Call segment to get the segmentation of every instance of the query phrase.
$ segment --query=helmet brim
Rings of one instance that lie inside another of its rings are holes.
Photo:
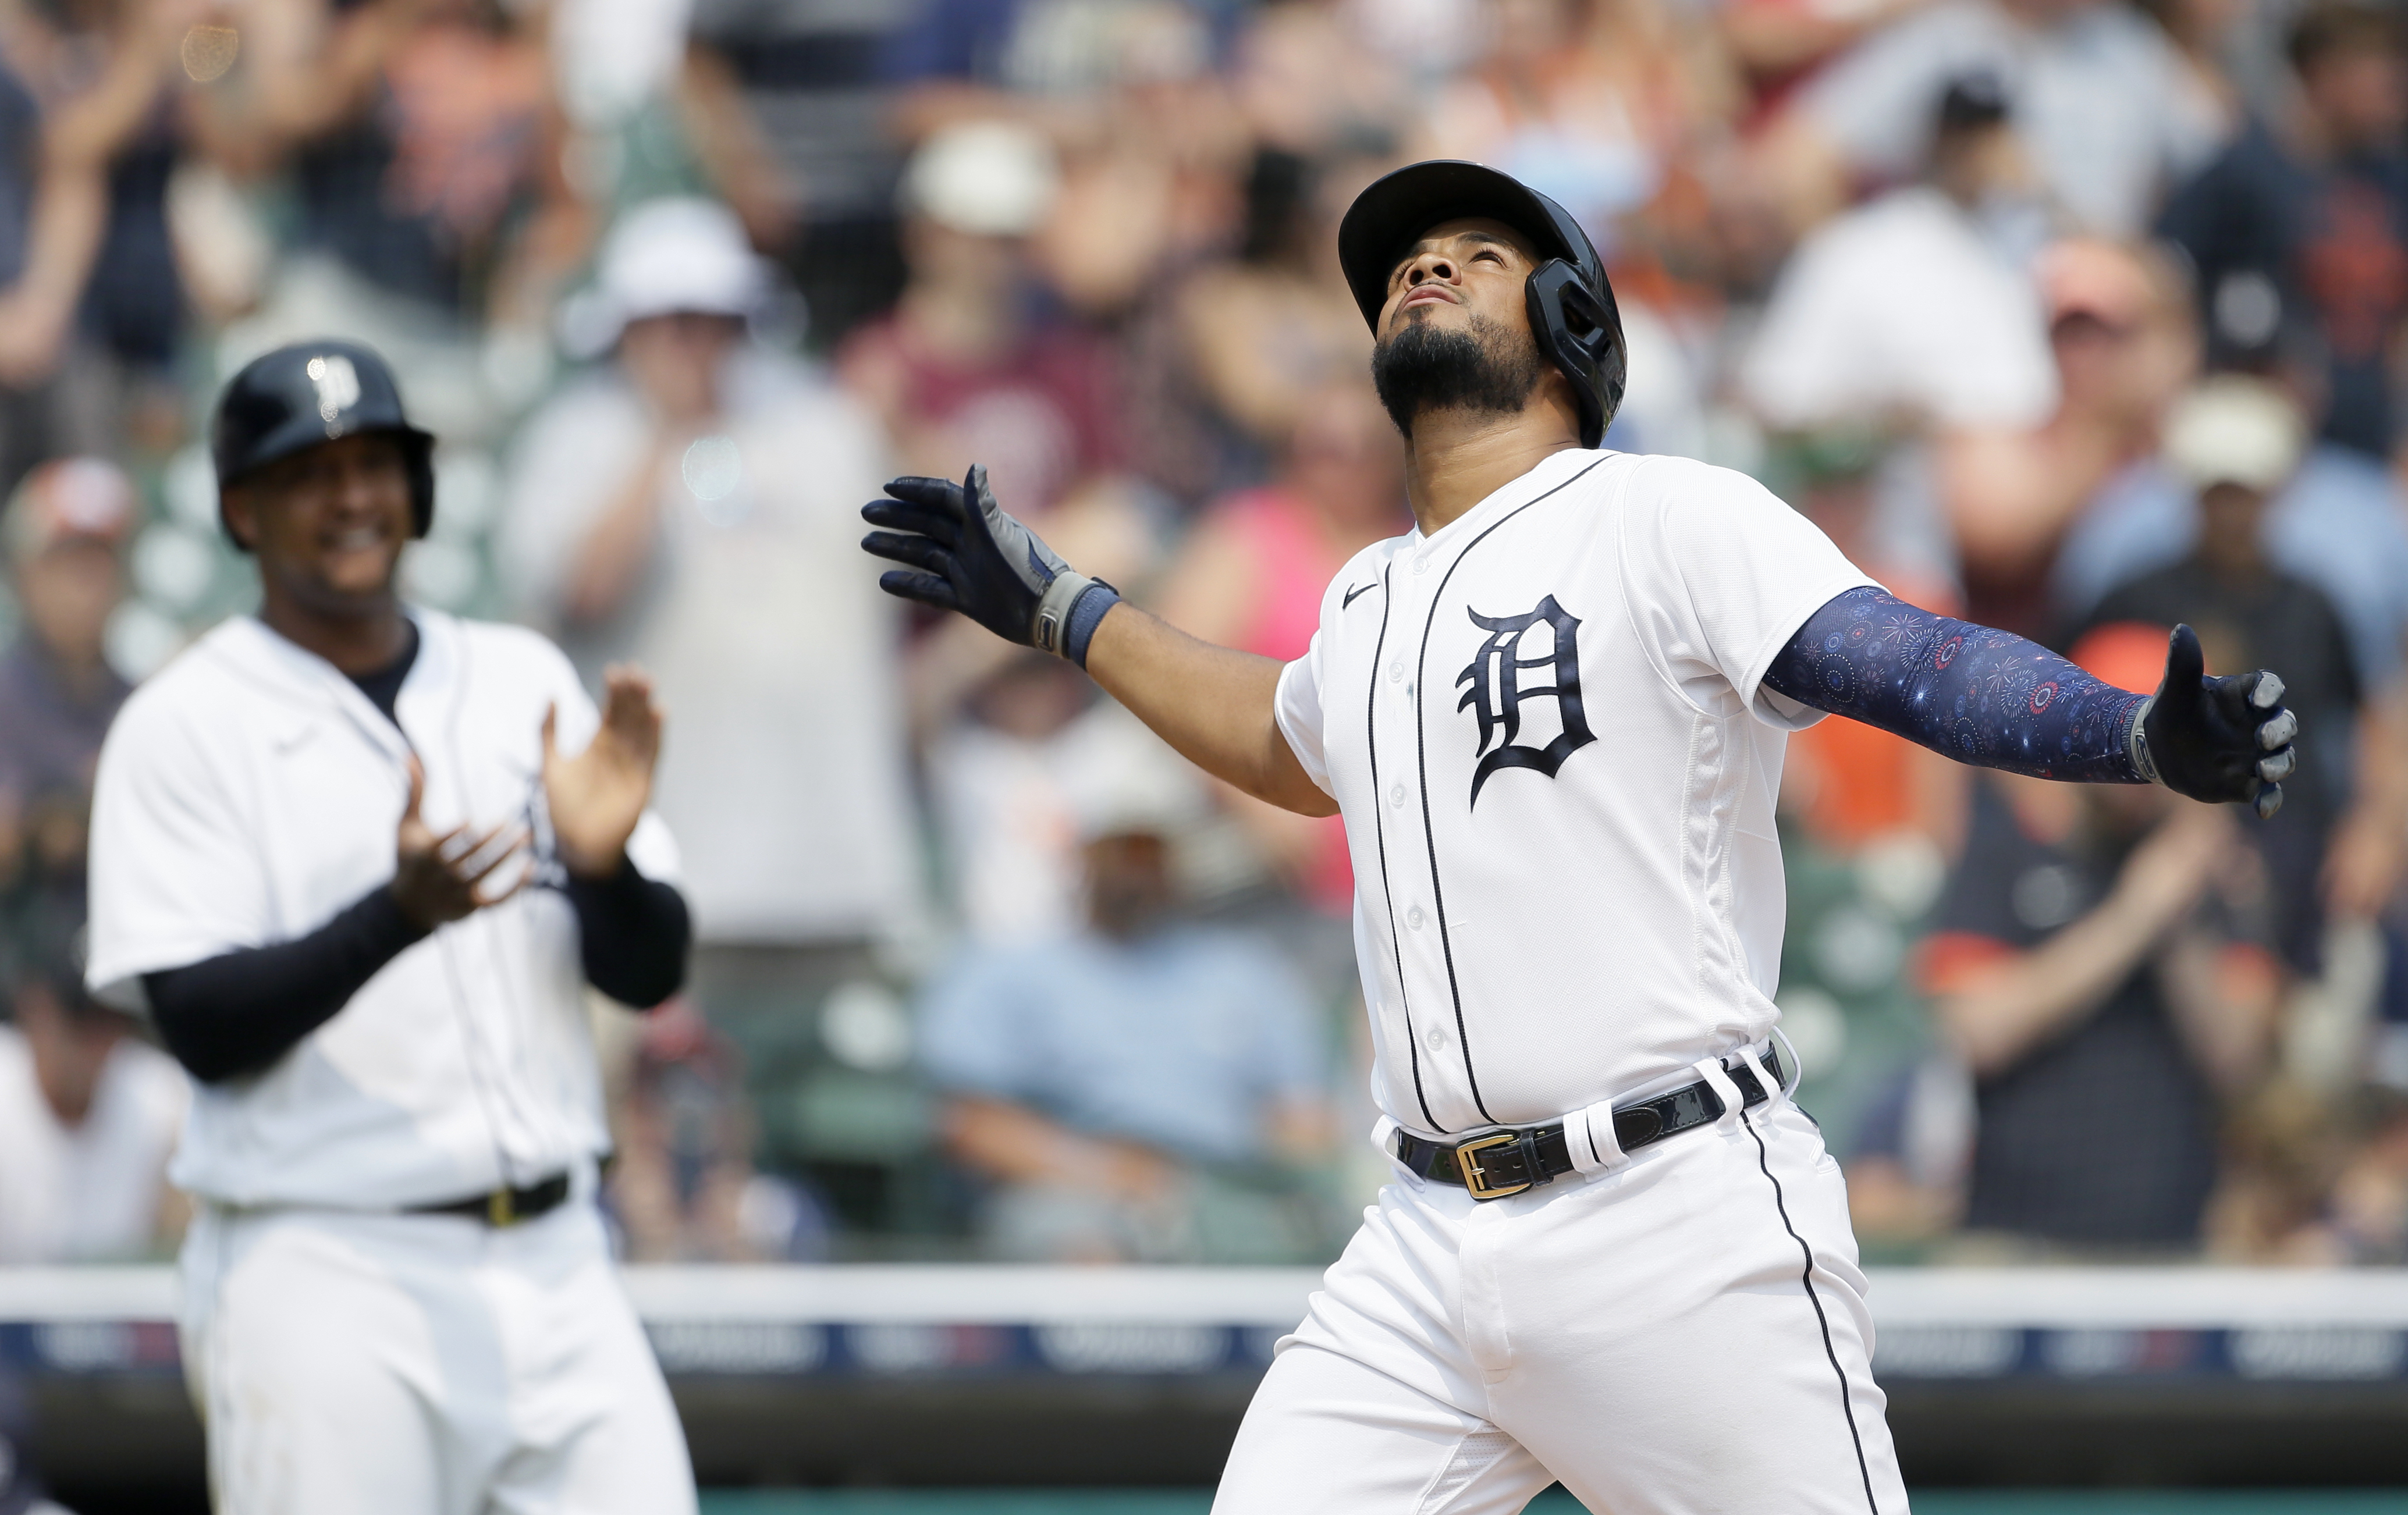
[[[1341,271],[1367,323],[1376,335],[1393,271],[1409,248],[1430,228],[1455,219],[1486,219],[1501,222],[1529,241],[1541,259],[1562,258],[1588,276],[1601,276],[1586,236],[1560,207],[1503,172],[1463,160],[1429,160],[1395,170],[1373,182],[1359,194],[1343,217],[1337,236]]]

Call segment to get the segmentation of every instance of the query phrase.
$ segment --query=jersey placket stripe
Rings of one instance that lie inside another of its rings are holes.
[[[1430,1108],[1423,1082],[1396,920],[1380,799],[1377,721],[1377,699],[1382,658],[1393,599],[1388,580],[1394,567],[1393,557],[1382,572],[1383,609],[1369,676],[1366,709],[1368,753],[1373,830],[1380,866],[1383,906],[1387,918],[1400,1005],[1404,1016],[1406,1043],[1416,1097],[1429,1130],[1443,1136],[1451,1129],[1438,1122]]]
[[[1427,778],[1427,731],[1422,709],[1427,682],[1427,653],[1439,609],[1455,573],[1476,548],[1510,521],[1574,483],[1607,460],[1599,457],[1563,481],[1502,515],[1457,550],[1432,593],[1415,668],[1413,701],[1418,778],[1433,900],[1433,913],[1440,936],[1467,1081],[1474,1107],[1484,1121],[1497,1124],[1481,1095],[1468,1035],[1460,988],[1447,921]]]

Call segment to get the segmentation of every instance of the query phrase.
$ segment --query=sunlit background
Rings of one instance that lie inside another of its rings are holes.
[[[332,332],[378,347],[439,444],[435,528],[404,562],[416,602],[541,627],[589,676],[624,657],[655,670],[670,721],[657,801],[681,842],[699,939],[687,993],[645,1019],[596,1002],[617,1143],[607,1207],[717,1511],[1199,1513],[1252,1382],[1378,1183],[1342,835],[1205,782],[1068,667],[878,594],[854,511],[890,475],[988,467],[1000,498],[1073,561],[1196,635],[1283,659],[1301,654],[1338,565],[1406,527],[1398,444],[1367,381],[1369,341],[1335,266],[1335,219],[1380,171],[1427,155],[1502,166],[1570,206],[1606,252],[1630,345],[1630,394],[1607,440],[1754,473],[1903,598],[2031,635],[2144,688],[2172,622],[2198,626],[2214,672],[2277,666],[2303,724],[2303,769],[2275,823],[1973,773],[1839,719],[1793,740],[1781,799],[1791,911],[1779,994],[1811,1110],[1846,1165],[1905,1470],[1937,1515],[2408,1508],[2408,508],[2399,492],[2408,293],[2408,79],[2394,7],[2256,0],[0,0],[0,1512],[40,1485],[83,1515],[200,1508],[199,1436],[174,1365],[172,1258],[183,1215],[162,1174],[186,1096],[182,1072],[77,982],[91,761],[124,692],[256,592],[219,529],[206,415],[222,378],[272,345]],[[2050,944],[2094,917],[2117,925],[2104,965],[2070,979]]]

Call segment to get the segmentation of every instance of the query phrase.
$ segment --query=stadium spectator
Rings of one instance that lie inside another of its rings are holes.
[[[715,1021],[787,1009],[849,970],[867,943],[898,934],[915,908],[916,883],[893,606],[853,564],[859,505],[889,474],[873,420],[824,374],[747,335],[771,287],[731,212],[709,201],[665,200],[636,208],[609,236],[594,287],[563,313],[571,344],[609,359],[553,397],[528,423],[513,461],[500,549],[509,580],[591,679],[611,662],[638,658],[677,714],[679,738],[662,753],[653,802],[679,837],[696,936],[695,990]]]
[[[828,1218],[804,1190],[790,1181],[754,1171],[751,1155],[755,1140],[752,1108],[744,1093],[742,1060],[732,1041],[713,1029],[689,998],[679,998],[633,1026],[633,1052],[610,1104],[614,1157],[609,1175],[609,1199],[630,1262],[824,1262],[831,1236]]]
[[[1441,79],[1474,46],[1479,0],[1300,0],[1256,7],[1232,47],[1226,72],[1246,123],[1258,146],[1314,161],[1392,145],[1416,105],[1416,84]]]
[[[138,507],[130,480],[112,465],[90,457],[47,463],[26,478],[8,501],[0,532],[22,622],[19,634],[0,661],[0,885],[23,898],[53,895],[80,900],[93,772],[102,738],[130,689],[105,655],[107,626],[123,593],[120,554],[136,522]]]
[[[890,93],[884,86],[882,51],[914,12],[908,0],[854,0],[834,6],[800,0],[698,0],[694,7],[687,92],[699,73],[724,71],[754,123],[794,219],[781,257],[809,308],[814,346],[824,351],[893,302],[902,284],[893,193],[903,153],[885,130]],[[595,4],[597,31],[609,36],[620,7]]]
[[[1674,9],[1642,0],[1488,0],[1483,8],[1487,44],[1484,55],[1438,92],[1409,147],[1412,157],[1447,156],[1482,162],[1514,175],[1570,208],[1612,258],[1620,218],[1648,202],[1664,179],[1666,155],[1685,133],[1723,107],[1721,69],[1691,66],[1700,62],[1673,23]]]
[[[1125,717],[1057,659],[1028,654],[1007,659],[968,687],[944,722],[931,732],[925,750],[929,806],[956,922],[973,941],[1011,944],[1061,936],[1076,930],[1082,918],[1082,860],[1079,857],[1072,776],[1109,771],[1126,748]]]
[[[1934,473],[1944,517],[1954,536],[1968,618],[2043,639],[2057,628],[2051,586],[2060,548],[2086,514],[2114,509],[2122,493],[2154,485],[2157,431],[2163,415],[2195,373],[2198,348],[2181,271],[2152,249],[2076,238],[2048,248],[2037,268],[2058,378],[2059,403],[2052,417],[2034,428],[1962,427],[1943,434],[1934,452]]]
[[[2103,1254],[2183,1253],[2196,1250],[2217,1172],[2220,1100],[2244,1093],[2266,1070],[2279,1008],[2282,970],[2265,944],[2266,881],[2226,809],[2191,804],[2156,787],[2049,787],[2038,779],[1979,783],[1968,841],[1939,906],[1919,969],[1942,1031],[1974,1079],[1977,1120],[1962,1223],[2023,1250]],[[2150,687],[2161,669],[2166,643],[2162,628],[2104,627],[2073,649],[2078,665],[2120,687]]]
[[[1289,154],[1266,150],[1254,158],[1245,184],[1247,213],[1243,240],[1235,258],[1204,266],[1186,280],[1175,299],[1179,340],[1224,441],[1219,483],[1233,476],[1261,478],[1308,396],[1340,379],[1368,371],[1369,344],[1336,266],[1334,228],[1314,165]]]
[[[1068,936],[1028,945],[973,947],[927,989],[920,1027],[924,1062],[947,1098],[943,1133],[960,1162],[993,1184],[981,1222],[991,1254],[1017,1261],[1270,1261],[1315,1256],[1323,1243],[1317,1213],[1292,1165],[1327,1155],[1324,1031],[1286,964],[1255,939],[1179,922],[1170,837],[1191,822],[1197,795],[1191,778],[1139,732],[1072,785],[1084,865],[1084,924]]]
[[[368,291],[395,306],[397,323],[477,318],[509,282],[510,226],[539,195],[564,192],[557,180],[550,65],[540,40],[509,7],[472,0],[365,0],[299,29],[300,43],[262,48],[240,102],[222,105],[218,129],[231,152],[254,172],[280,170],[290,182],[297,216],[295,250],[327,258],[343,270],[355,295]]]
[[[1752,95],[1747,124],[1752,128],[1768,123],[1822,65],[1914,10],[1924,0],[1881,0],[1869,6],[1847,0],[1734,0],[1717,10],[1714,21],[1723,42]]]
[[[1154,532],[1125,476],[1117,362],[1108,342],[1045,311],[1027,244],[1054,208],[1060,183],[1058,157],[1043,136],[1023,124],[987,119],[945,127],[919,147],[907,164],[899,197],[909,280],[894,312],[856,331],[837,355],[842,380],[883,422],[900,472],[958,478],[974,463],[1046,522],[1049,540],[1069,539],[1116,582],[1137,585],[1154,556]],[[927,735],[946,727],[960,702],[1004,665],[1009,650],[958,622],[923,637],[912,652],[910,680],[917,731]]]
[[[2322,1222],[2293,1236],[2280,1260],[2398,1267],[2408,1263],[2408,1101],[2397,1087],[2367,1091],[2363,1138],[2333,1183]]]
[[[1330,385],[1306,398],[1292,419],[1282,472],[1272,483],[1219,500],[1202,515],[1167,571],[1158,597],[1158,611],[1172,624],[1202,639],[1286,662],[1303,655],[1319,625],[1323,599],[1337,572],[1359,550],[1412,526],[1404,506],[1403,456],[1394,431],[1369,384],[1357,379]],[[1353,876],[1342,826],[1335,817],[1303,818],[1268,807],[1223,784],[1215,790],[1282,873],[1324,911],[1342,916],[1353,905]]]
[[[104,450],[126,438],[126,413],[165,383],[185,312],[165,209],[167,178],[178,155],[173,79],[187,14],[168,0],[121,0],[85,7],[13,7],[0,24],[0,490],[9,489],[42,456],[74,450]]]
[[[2320,960],[2328,847],[2339,838],[2345,865],[2336,882],[2344,914],[2364,920],[2381,911],[2396,887],[2408,817],[2400,790],[2408,782],[2408,758],[2386,710],[2368,708],[2375,696],[2358,666],[2344,622],[2319,589],[2270,562],[2260,526],[2270,500],[2291,480],[2305,440],[2301,418],[2282,393],[2260,380],[2225,375],[2191,393],[2169,419],[2165,445],[2168,463],[2198,494],[2201,529],[2189,556],[2113,588],[2089,613],[2090,624],[2188,622],[2199,631],[2212,668],[2282,668],[2287,702],[2305,728],[2328,734],[2327,740],[2286,782],[2284,810],[2249,836],[2268,865],[2275,942],[2295,968],[2313,974]],[[2355,764],[2348,735],[2359,736]]]
[[[1228,85],[1212,70],[1212,35],[1207,19],[1184,4],[1147,3],[1121,8],[1102,76],[1053,132],[1060,152],[1061,178],[1055,201],[1030,250],[1047,288],[1081,322],[1116,324],[1160,298],[1168,272],[1221,251],[1235,216],[1231,179],[1252,148]]]
[[[2240,137],[2167,205],[2158,228],[2193,261],[2213,363],[2300,366],[2318,395],[2319,433],[2330,441],[2387,461],[2398,448],[2400,400],[2390,367],[2408,311],[2408,157],[2401,139],[2408,121],[2408,67],[2399,19],[2390,9],[2348,0],[2317,0],[2291,26],[2287,53],[2299,85],[2283,114],[2251,121]]]
[[[1802,431],[1841,424],[2015,429],[2040,425],[2057,407],[2057,381],[2038,293],[2027,269],[2038,227],[2028,213],[2028,170],[2011,122],[2011,104],[1994,76],[1971,73],[1950,81],[1936,111],[1923,183],[1893,192],[1821,225],[1801,243],[1782,275],[1741,371],[1742,391],[1758,416],[1775,431]]]
[[[569,0],[553,10],[548,33],[561,112],[585,138],[580,143],[580,193],[608,216],[653,199],[709,193],[730,206],[757,247],[779,248],[792,237],[797,214],[797,186],[778,150],[790,143],[770,141],[745,91],[742,64],[756,60],[774,80],[793,65],[793,51],[779,52],[780,42],[811,47],[808,18],[796,18],[806,35],[790,40],[774,30],[783,17],[776,5],[695,6],[671,0],[632,5],[606,0]],[[841,50],[843,34],[877,24],[874,17],[850,17],[838,22],[832,44]]]
[[[998,492],[1008,488],[1033,511],[1048,511],[1113,474],[1120,459],[1109,351],[1096,340],[1033,312],[1025,242],[1051,211],[1060,175],[1053,149],[1032,130],[996,121],[949,128],[920,147],[908,165],[903,183],[904,245],[910,278],[892,315],[855,333],[838,358],[844,379],[884,422],[905,471],[953,478],[974,462],[985,464]]]
[[[0,1265],[23,1265],[155,1259],[171,1248],[181,1230],[186,1209],[165,1179],[189,1097],[187,1079],[169,1057],[134,1036],[131,1020],[93,1001],[82,985],[79,900],[72,916],[63,908],[45,912],[21,941],[12,991],[13,1024],[0,1024]]]
[[[2221,104],[2203,88],[2161,30],[2144,15],[2112,0],[1937,0],[1907,14],[1825,67],[1799,94],[1766,143],[1800,230],[1844,204],[1855,184],[1894,181],[1912,176],[1923,150],[1927,124],[1949,80],[1976,70],[1994,73],[2019,107],[2014,124],[2042,191],[2071,230],[2116,238],[2146,228],[2161,194],[2210,158],[2226,129]]]

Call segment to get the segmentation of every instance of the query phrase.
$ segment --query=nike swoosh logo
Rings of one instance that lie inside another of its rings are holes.
[[[1354,599],[1377,586],[1377,580],[1349,590],[1343,596],[1341,603],[1341,610],[1350,607]]]

